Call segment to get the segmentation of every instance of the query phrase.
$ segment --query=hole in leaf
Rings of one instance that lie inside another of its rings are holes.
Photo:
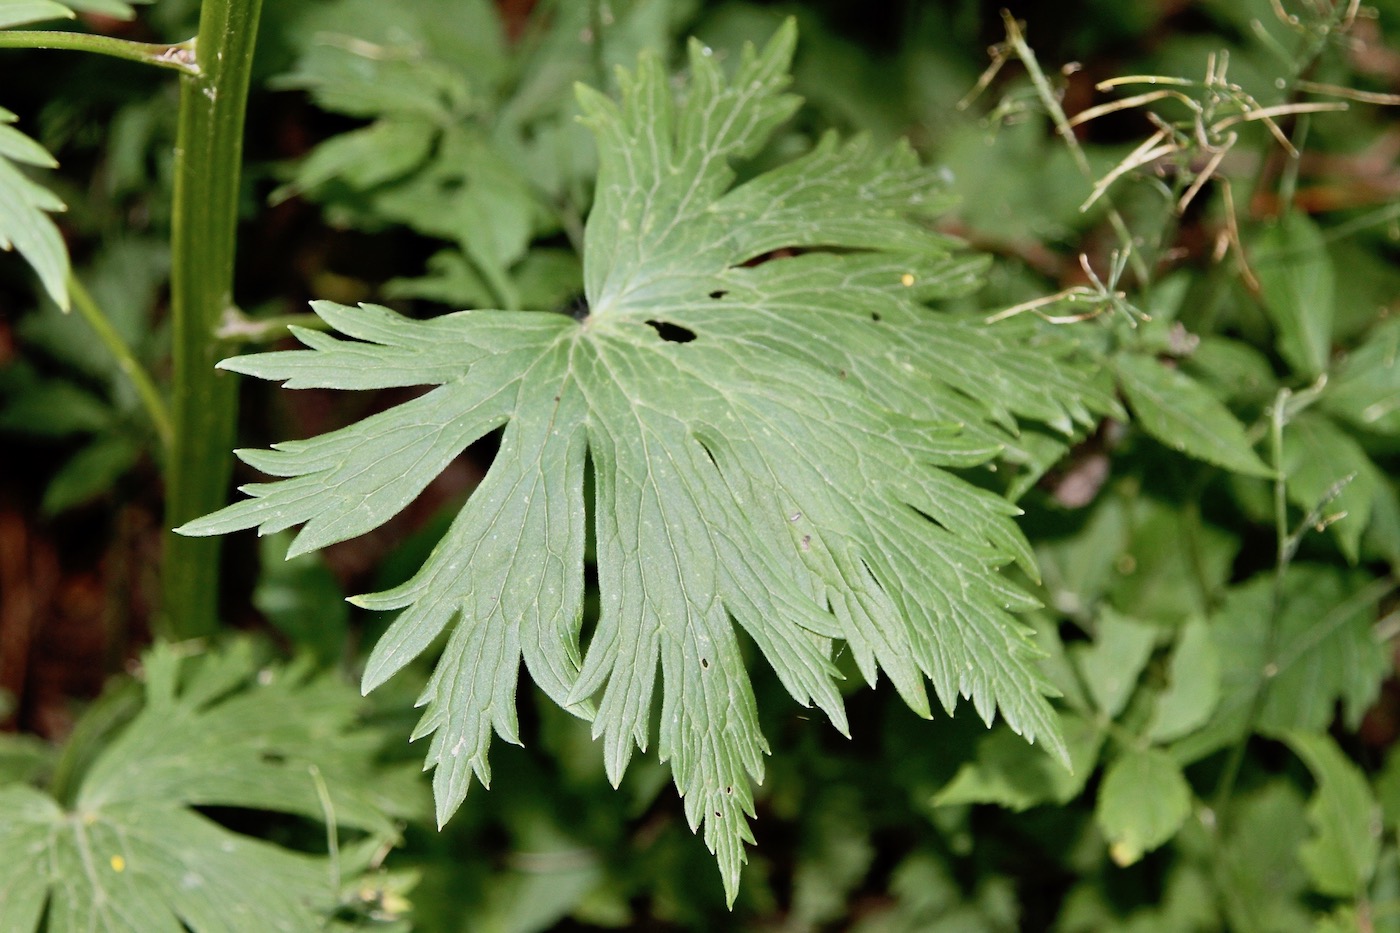
[[[585,297],[580,295],[562,306],[561,311],[577,321],[582,321],[589,317],[589,306]]]
[[[696,339],[696,333],[687,328],[667,322],[651,320],[646,323],[654,329],[663,340],[674,343],[687,343]]]
[[[881,315],[877,312],[871,312],[870,317],[873,322],[880,322],[882,319]]]
[[[718,289],[710,292],[708,295],[709,299],[718,300],[723,298],[728,294],[728,290]]]
[[[700,660],[700,664],[703,669],[708,670],[710,665],[708,659],[702,657]]]

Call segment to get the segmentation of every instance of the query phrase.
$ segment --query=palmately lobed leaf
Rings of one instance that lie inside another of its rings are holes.
[[[397,835],[392,821],[414,810],[414,784],[374,768],[379,736],[354,728],[358,702],[353,690],[331,677],[311,677],[309,667],[262,667],[249,642],[240,641],[220,651],[187,658],[174,646],[158,646],[145,656],[145,708],[98,754],[81,780],[70,808],[37,788],[15,783],[0,786],[0,927],[15,933],[45,928],[49,933],[261,930],[293,933],[320,928],[338,906],[340,879],[352,880],[367,868],[372,851]],[[298,852],[229,830],[193,809],[200,806],[253,808],[300,816],[361,834],[370,847],[346,845],[331,859]]]
[[[520,663],[555,702],[592,722],[614,783],[655,732],[692,822],[716,854],[732,901],[766,751],[745,660],[746,635],[799,703],[820,707],[840,731],[847,731],[832,655],[838,639],[872,685],[882,669],[913,710],[930,716],[927,681],[948,713],[965,697],[989,724],[998,708],[1014,730],[1066,757],[1035,650],[1013,613],[1034,603],[998,571],[1013,560],[1034,571],[1012,504],[950,472],[987,462],[1021,416],[1069,427],[1114,404],[1053,347],[1025,347],[926,308],[927,301],[973,287],[979,267],[927,224],[948,198],[907,147],[877,153],[866,140],[823,139],[808,155],[737,186],[731,162],[754,155],[798,103],[784,92],[796,32],[789,22],[760,53],[748,48],[729,79],[703,47],[691,45],[689,86],[676,94],[654,57],[620,75],[620,103],[581,87],[580,103],[599,144],[600,176],[585,239],[586,316],[471,310],[415,322],[378,307],[313,306],[339,335],[298,331],[307,348],[225,360],[222,367],[299,387],[434,386],[423,396],[335,432],[239,455],[278,481],[243,487],[251,497],[179,529],[188,535],[303,526],[290,550],[297,554],[363,533],[392,517],[473,440],[503,428],[493,465],[422,568],[403,586],[354,600],[369,609],[403,610],[370,655],[362,687],[375,689],[448,632],[446,646],[420,699],[440,823],[462,803],[472,776],[487,784],[491,735],[519,742],[514,700]],[[584,621],[584,567],[591,526],[602,609]],[[963,425],[929,418],[952,409],[967,416]]]

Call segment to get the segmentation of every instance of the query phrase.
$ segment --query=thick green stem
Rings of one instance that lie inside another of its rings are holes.
[[[233,306],[232,290],[242,142],[248,87],[261,0],[204,0],[195,50],[198,73],[182,76],[176,158],[172,244],[173,394],[174,443],[167,473],[166,527],[170,529],[217,508],[225,501],[230,473],[236,411],[236,392],[233,377],[213,369],[226,347],[215,335],[226,310]],[[165,536],[161,633],[170,638],[195,637],[217,629],[219,538],[183,538],[168,531]]]
[[[173,45],[142,43],[111,37],[78,32],[13,30],[0,32],[0,48],[33,48],[83,51],[176,70],[186,74],[198,73],[193,52],[193,40]]]

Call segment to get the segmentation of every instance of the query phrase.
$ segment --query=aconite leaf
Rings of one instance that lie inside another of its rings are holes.
[[[964,697],[989,724],[998,710],[1016,732],[1066,755],[1029,634],[1012,613],[1034,603],[998,571],[1011,560],[1034,572],[1013,504],[952,472],[988,462],[1024,417],[1068,431],[1115,404],[1060,341],[934,313],[926,303],[973,287],[982,266],[927,223],[950,199],[906,145],[880,151],[865,139],[822,138],[807,154],[736,186],[732,161],[754,156],[798,104],[784,89],[796,34],[790,22],[761,50],[747,49],[728,78],[703,46],[691,44],[689,85],[674,88],[654,56],[619,74],[620,102],[580,87],[579,102],[598,144],[600,169],[583,254],[586,313],[468,311],[417,322],[376,306],[313,305],[334,333],[297,331],[307,349],[238,357],[222,367],[299,387],[434,386],[425,395],[327,435],[239,455],[277,481],[245,486],[249,498],[180,529],[189,535],[302,526],[289,551],[294,555],[367,532],[399,511],[472,441],[502,428],[495,461],[423,568],[401,587],[356,599],[364,607],[403,610],[370,655],[362,686],[373,690],[447,633],[446,646],[420,700],[440,823],[461,804],[472,777],[488,783],[491,735],[519,742],[514,700],[520,666],[559,705],[591,721],[613,783],[654,738],[734,897],[766,751],[742,643],[749,640],[800,704],[820,707],[839,731],[847,729],[832,652],[838,639],[872,685],[882,669],[915,712],[931,715],[926,683],[948,713]],[[584,562],[591,521],[601,610],[584,631]]]

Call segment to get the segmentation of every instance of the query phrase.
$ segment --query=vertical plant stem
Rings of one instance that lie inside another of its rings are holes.
[[[1273,488],[1273,506],[1276,541],[1276,556],[1265,642],[1265,656],[1268,665],[1251,698],[1246,730],[1230,749],[1212,802],[1218,827],[1222,825],[1243,761],[1246,748],[1260,717],[1272,678],[1278,671],[1276,666],[1277,636],[1288,569],[1294,553],[1294,546],[1287,523],[1287,490],[1284,463],[1284,429],[1288,420],[1288,404],[1292,394],[1288,388],[1278,390],[1271,410],[1269,426],[1272,465],[1276,472]]]
[[[172,241],[173,394],[174,442],[167,471],[166,526],[168,530],[222,505],[230,473],[236,411],[234,378],[213,369],[225,348],[215,333],[223,314],[233,305],[232,289],[239,186],[246,102],[261,0],[204,0],[195,48],[198,73],[181,77]],[[212,633],[217,627],[220,538],[183,538],[167,530],[164,543],[163,604],[159,627],[166,638],[188,638]]]
[[[1034,53],[1026,42],[1018,22],[1009,12],[1002,12],[1008,42],[1025,68],[1042,103],[1080,171],[1091,184],[1095,181],[1094,171],[1049,81],[1042,70]],[[1105,192],[1101,199],[1107,204],[1107,216],[1140,284],[1147,285],[1150,280],[1150,271],[1135,247],[1134,239],[1123,217]]]

